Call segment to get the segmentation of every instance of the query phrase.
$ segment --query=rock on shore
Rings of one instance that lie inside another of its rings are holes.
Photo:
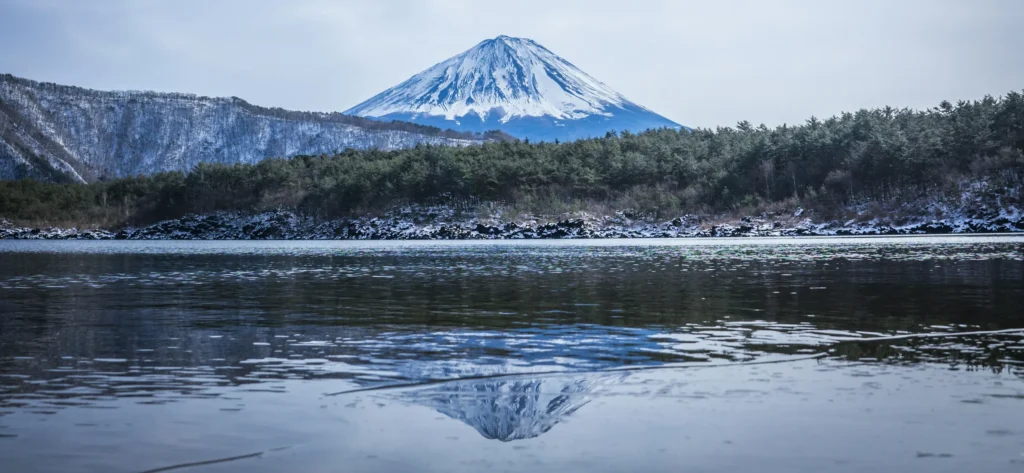
[[[625,212],[602,217],[587,215],[552,221],[525,218],[504,220],[461,215],[449,207],[412,206],[395,210],[378,217],[324,220],[283,210],[256,213],[220,212],[203,215],[191,215],[139,228],[130,228],[114,231],[99,229],[25,228],[0,220],[0,239],[80,239],[213,240],[300,240],[304,239],[413,240],[612,238],[775,237],[798,236],[885,235],[988,233],[1024,232],[1024,215],[1017,209],[984,209],[943,218],[906,219],[909,223],[895,225],[874,219],[864,222],[813,222],[801,209],[780,215],[748,216],[732,220],[686,215],[663,221],[653,221]]]

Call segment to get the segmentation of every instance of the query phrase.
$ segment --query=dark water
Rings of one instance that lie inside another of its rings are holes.
[[[940,238],[493,243],[221,242],[0,242],[0,472],[45,472],[233,471],[785,471],[1024,471],[1024,329],[1024,297],[1024,237],[948,237]]]

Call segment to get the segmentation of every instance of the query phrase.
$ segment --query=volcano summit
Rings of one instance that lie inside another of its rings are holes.
[[[629,100],[531,39],[500,36],[482,42],[470,49],[432,67],[348,110],[343,113],[382,120],[398,120],[464,131],[482,131],[498,129],[517,137],[538,140],[567,140],[604,135],[608,131],[641,131],[652,128],[680,128],[680,125]]]

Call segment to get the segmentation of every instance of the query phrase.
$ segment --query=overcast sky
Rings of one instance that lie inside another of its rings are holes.
[[[211,96],[239,96],[255,104],[301,110],[342,111],[436,63],[500,34],[531,38],[634,101],[680,123],[695,127],[733,126],[739,119],[771,125],[803,122],[810,116],[827,117],[846,110],[887,105],[927,109],[942,100],[973,99],[1024,89],[1024,0],[820,0],[762,1],[528,0],[495,2],[476,0],[164,0],[0,0],[0,71],[28,78],[100,89],[135,89],[188,92]]]

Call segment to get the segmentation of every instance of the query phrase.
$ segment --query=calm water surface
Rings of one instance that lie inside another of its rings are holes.
[[[283,471],[324,472],[383,471],[704,471],[709,472],[1024,471],[1024,329],[1024,302],[1024,237],[939,237],[919,238],[488,242],[0,242],[0,472]]]

